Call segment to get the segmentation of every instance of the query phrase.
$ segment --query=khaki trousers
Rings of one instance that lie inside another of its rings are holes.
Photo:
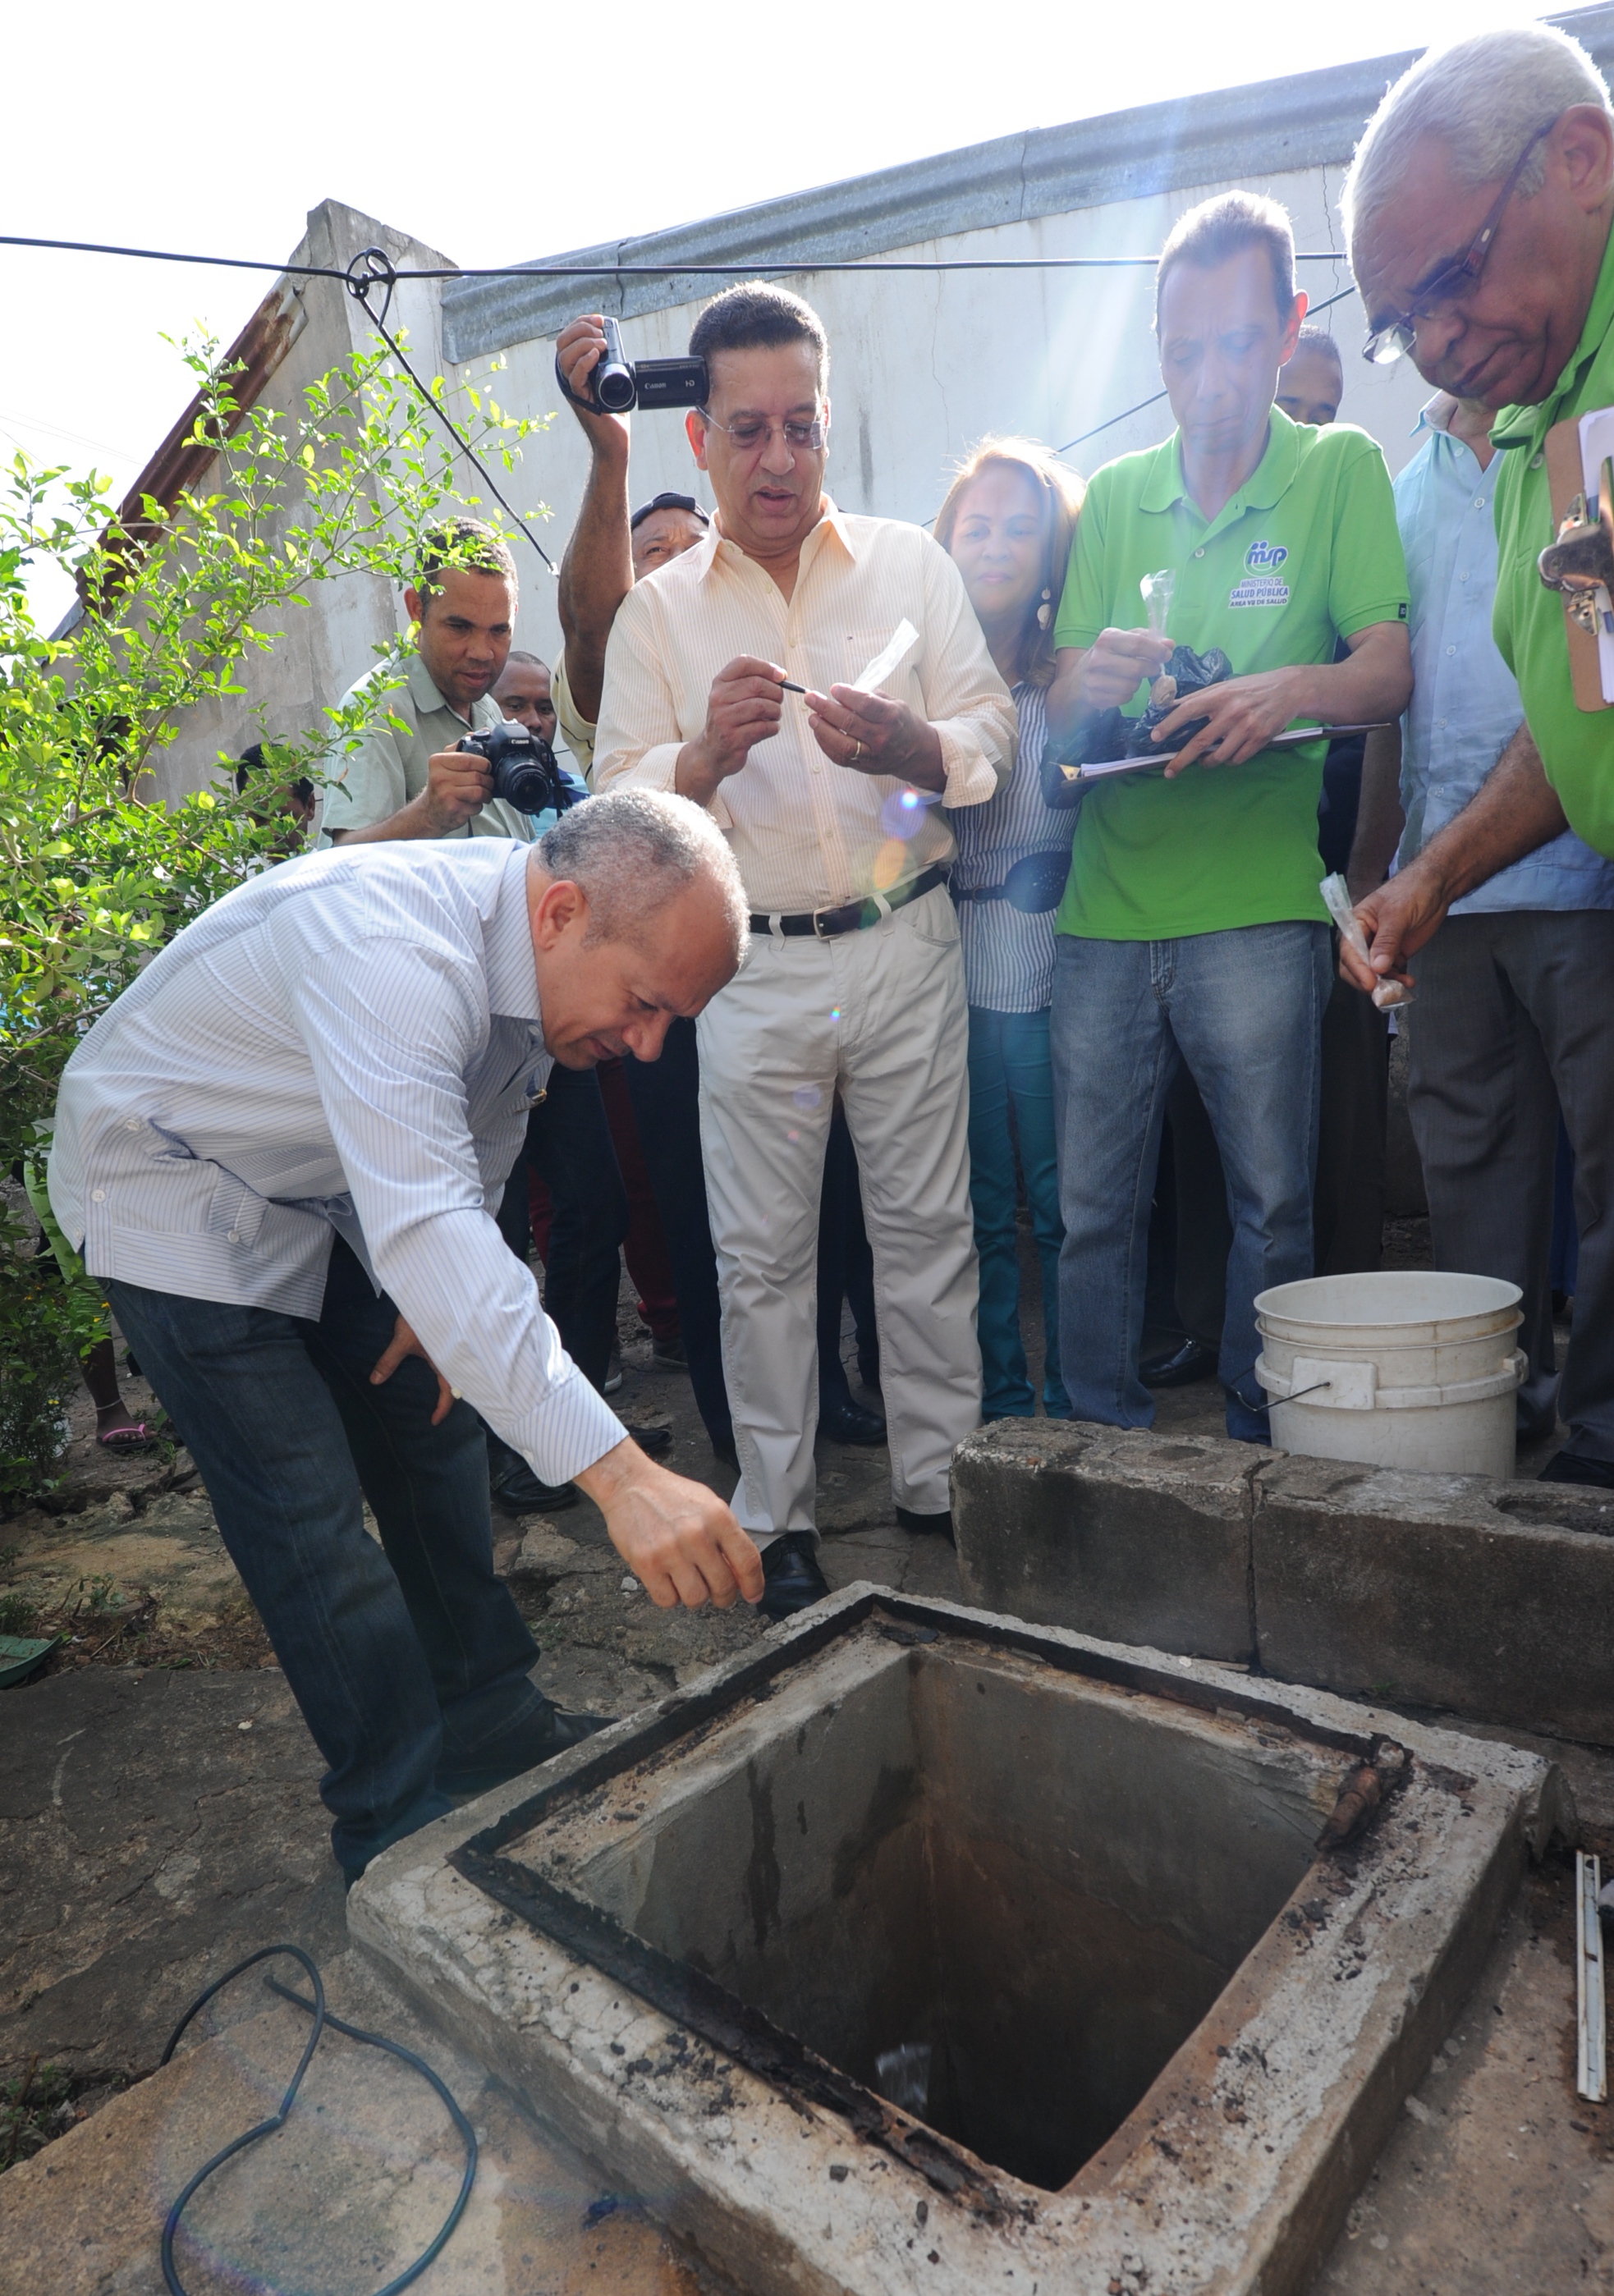
[[[722,1306],[724,1357],[741,1478],[733,1503],[740,1522],[758,1538],[815,1528],[816,1259],[822,1175],[834,1095],[840,1090],[857,1156],[873,1267],[895,1500],[923,1513],[948,1508],[951,1452],[979,1423],[981,1369],[976,1332],[977,1270],[969,1192],[966,1005],[956,917],[948,894],[939,887],[864,931],[827,939],[753,935],[747,964],[699,1018],[701,1139]]]

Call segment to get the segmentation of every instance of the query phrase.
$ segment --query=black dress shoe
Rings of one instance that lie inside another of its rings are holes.
[[[673,1440],[672,1431],[665,1426],[651,1424],[641,1425],[624,1422],[625,1432],[650,1457],[660,1457],[670,1449]]]
[[[766,1586],[759,1607],[769,1619],[783,1620],[829,1596],[831,1590],[817,1562],[815,1535],[810,1532],[794,1532],[777,1537],[761,1550]]]
[[[895,1511],[898,1525],[914,1534],[941,1536],[953,1546],[956,1544],[952,1516],[949,1511],[935,1513],[922,1513],[897,1505]]]
[[[1614,1488],[1614,1461],[1572,1454],[1560,1450],[1542,1471],[1537,1480],[1542,1482],[1569,1483],[1603,1488]]]
[[[520,1455],[512,1453],[490,1476],[489,1487],[492,1504],[506,1515],[520,1515],[535,1512],[551,1513],[576,1505],[579,1494],[570,1482],[554,1487],[543,1482]]]
[[[1175,1350],[1140,1362],[1138,1374],[1142,1384],[1152,1390],[1184,1387],[1215,1376],[1217,1365],[1217,1352],[1200,1341],[1192,1338],[1184,1340]]]
[[[458,1795],[479,1794],[527,1772],[610,1726],[614,1718],[563,1712],[545,1700],[531,1718],[531,1726],[502,1737],[487,1759],[440,1762],[434,1781],[441,1792]]]
[[[856,1404],[850,1397],[827,1404],[821,1401],[817,1432],[832,1441],[864,1446],[883,1446],[888,1437],[885,1419]]]

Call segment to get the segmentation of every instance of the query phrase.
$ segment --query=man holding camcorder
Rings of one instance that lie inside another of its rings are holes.
[[[699,1023],[701,1134],[723,1304],[725,1362],[741,1478],[734,1509],[764,1549],[767,1610],[782,1616],[827,1592],[815,1554],[815,1259],[825,1148],[837,1091],[857,1150],[873,1264],[897,1519],[913,1530],[950,1531],[948,1472],[953,1447],[979,1423],[980,1362],[974,1325],[977,1282],[968,1182],[964,994],[958,929],[941,866],[954,849],[942,807],[983,803],[1007,780],[1014,751],[1014,710],[952,561],[918,528],[840,513],[825,495],[828,345],[820,321],[801,299],[773,286],[744,286],[717,298],[692,331],[690,362],[704,362],[687,433],[718,504],[704,540],[627,591],[610,636],[595,769],[597,786],[674,790],[704,805],[726,832],[751,904],[750,960]]]

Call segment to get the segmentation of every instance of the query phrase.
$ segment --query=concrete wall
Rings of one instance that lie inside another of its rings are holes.
[[[319,726],[321,710],[337,701],[406,620],[400,593],[370,577],[352,575],[312,586],[308,610],[291,606],[281,618],[273,654],[250,657],[241,665],[245,701],[209,702],[187,711],[175,740],[156,762],[160,794],[170,799],[209,785],[218,775],[220,752],[232,758],[258,735],[250,708],[261,702],[267,738],[299,739]],[[357,303],[334,281],[287,279],[286,285],[301,308],[301,325],[258,406],[299,413],[307,387],[369,343],[369,332]],[[290,261],[341,269],[366,245],[381,245],[398,266],[431,267],[446,261],[437,251],[336,201],[312,210],[304,237]],[[436,284],[403,284],[398,291],[389,331],[406,332],[411,360],[428,376],[441,367],[440,297]],[[266,530],[277,540],[288,522],[275,520]]]
[[[620,313],[630,356],[681,354],[700,305],[726,281],[698,262],[804,264],[1156,255],[1175,217],[1213,192],[1240,184],[1269,192],[1290,209],[1299,250],[1331,258],[1301,264],[1300,283],[1315,303],[1348,286],[1335,208],[1348,154],[1384,87],[1413,59],[1410,52],[1006,137],[635,240],[540,259],[561,266],[681,265],[672,276],[518,277],[403,288],[395,309],[425,371],[484,385],[514,413],[555,418],[497,486],[520,514],[548,506],[535,529],[551,558],[559,561],[586,480],[587,447],[553,381],[553,339],[570,314],[600,307]],[[932,274],[810,272],[790,280],[823,315],[833,345],[831,489],[845,508],[922,521],[933,515],[954,461],[987,430],[1024,430],[1061,448],[1101,423],[1111,426],[1069,453],[1080,470],[1160,440],[1171,429],[1164,401],[1112,424],[1110,420],[1159,390],[1151,332],[1151,270],[1147,264],[1122,269]],[[271,734],[302,731],[354,680],[401,618],[401,603],[372,582],[324,587],[270,658],[245,666],[250,698],[265,701]],[[1398,470],[1426,389],[1408,363],[1372,370],[1356,355],[1364,324],[1354,291],[1326,316],[1346,354],[1343,417],[1371,430]],[[307,282],[299,291],[309,322],[266,395],[280,406],[365,336],[360,309],[335,283]],[[400,264],[442,263],[443,258],[352,209],[324,202],[295,258],[344,265],[363,245],[379,241]],[[672,487],[709,502],[677,416],[638,421],[631,484],[636,500]],[[167,794],[201,786],[243,737],[242,715],[207,711],[182,731],[160,776]],[[560,641],[553,578],[536,553],[518,546],[523,578],[517,642],[551,659]],[[1614,64],[1614,5],[1566,19],[1606,69]]]
[[[1022,1420],[1002,1423],[967,1439],[954,1456],[952,1495],[965,1600],[1036,1623],[1252,1666],[1285,1681],[1609,1746],[1614,1744],[1614,1495],[1589,1488],[1400,1472],[1296,1456],[1205,1438]]]

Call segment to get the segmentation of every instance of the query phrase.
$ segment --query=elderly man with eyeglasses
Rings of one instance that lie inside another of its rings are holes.
[[[1353,967],[1361,985],[1399,969],[1432,936],[1452,902],[1570,826],[1597,852],[1614,858],[1614,718],[1576,708],[1561,600],[1540,583],[1536,558],[1553,533],[1544,440],[1552,425],[1614,401],[1614,125],[1606,83],[1581,46],[1559,29],[1540,25],[1484,34],[1426,56],[1384,98],[1355,158],[1342,201],[1354,270],[1368,315],[1367,357],[1381,363],[1409,355],[1424,378],[1454,398],[1498,412],[1490,437],[1500,453],[1494,492],[1500,559],[1494,625],[1496,644],[1520,686],[1525,722],[1473,800],[1394,879],[1357,907],[1372,942],[1372,969]]]
[[[825,1146],[838,1094],[856,1149],[873,1257],[897,1518],[912,1530],[948,1533],[951,1451],[980,1420],[976,1268],[968,1184],[965,1003],[958,928],[942,867],[954,850],[944,808],[987,801],[1008,779],[1014,756],[1014,709],[952,560],[917,527],[840,512],[826,494],[828,344],[820,320],[800,299],[773,286],[746,285],[719,295],[697,321],[689,350],[708,364],[708,403],[687,419],[691,444],[717,501],[714,527],[698,545],[634,586],[617,613],[607,652],[595,783],[676,790],[706,807],[727,834],[751,904],[751,951],[742,972],[699,1027],[701,1136],[723,1307],[724,1357],[741,1478],[734,1509],[764,1551],[766,1610],[786,1616],[827,1592],[815,1554],[815,1259]]]
[[[1541,27],[1483,36],[1425,58],[1389,94],[1361,146],[1345,193],[1352,254],[1370,320],[1369,358],[1410,357],[1438,390],[1423,414],[1430,439],[1396,488],[1412,578],[1416,690],[1404,731],[1371,762],[1385,790],[1364,794],[1365,817],[1389,816],[1389,784],[1397,758],[1406,823],[1400,872],[1358,905],[1377,972],[1397,968],[1421,948],[1408,1103],[1422,1154],[1438,1265],[1519,1283],[1529,1373],[1519,1400],[1520,1433],[1544,1434],[1560,1415],[1571,1431],[1545,1478],[1614,1488],[1614,719],[1575,706],[1561,600],[1541,584],[1536,559],[1553,532],[1544,442],[1552,424],[1614,401],[1614,127],[1603,79],[1575,41]],[[1548,1273],[1559,1112],[1573,1149],[1580,1250],[1573,1339],[1558,1379]],[[1352,882],[1377,878],[1358,842]],[[1348,969],[1360,981],[1372,973],[1347,952]]]

